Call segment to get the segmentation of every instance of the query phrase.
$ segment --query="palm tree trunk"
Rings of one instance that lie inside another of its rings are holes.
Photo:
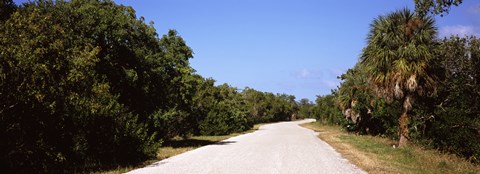
[[[409,140],[408,135],[408,125],[409,119],[406,111],[404,111],[400,117],[399,121],[400,123],[400,138],[398,146],[401,147],[402,147],[408,144]]]
[[[409,142],[409,132],[408,128],[409,120],[408,111],[412,108],[411,101],[411,96],[412,95],[408,94],[407,95],[404,99],[403,107],[403,112],[399,119],[400,131],[400,137],[398,146],[401,147],[402,147],[408,144]]]

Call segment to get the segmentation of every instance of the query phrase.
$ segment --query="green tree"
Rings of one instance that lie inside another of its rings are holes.
[[[187,118],[189,109],[179,100],[188,100],[189,91],[184,88],[189,82],[186,77],[192,72],[185,60],[191,57],[191,52],[180,37],[172,31],[163,40],[175,40],[170,42],[159,39],[152,25],[147,25],[142,18],[137,19],[134,10],[130,7],[120,6],[108,0],[103,1],[75,0],[73,1],[38,1],[27,3],[17,9],[4,24],[0,25],[0,92],[0,119],[0,138],[5,140],[0,151],[1,168],[7,171],[14,170],[23,173],[61,173],[75,170],[79,171],[119,164],[131,164],[153,156],[160,141],[165,138],[161,133],[168,132],[179,134],[155,123],[183,122],[180,118]],[[166,91],[173,91],[181,83],[183,97],[176,95],[167,95]],[[155,115],[175,118],[165,121]]]
[[[429,12],[433,14],[440,14],[442,17],[444,13],[448,14],[449,10],[452,5],[457,6],[461,4],[463,0],[414,0],[416,11],[420,16],[425,16]]]
[[[242,92],[242,94],[247,112],[249,113],[249,117],[256,123],[268,122],[269,120],[266,118],[268,117],[266,114],[267,110],[267,106],[268,104],[266,100],[265,95],[264,93],[251,88],[246,87]]]
[[[342,125],[346,124],[347,119],[346,121],[345,117],[342,117],[342,113],[340,109],[335,104],[335,98],[336,93],[334,90],[331,94],[323,96],[317,96],[316,103],[314,111],[316,118],[320,123],[327,124]]]
[[[222,84],[224,85],[217,86],[214,93],[214,99],[211,104],[211,108],[208,108],[208,112],[205,118],[199,122],[200,133],[204,135],[222,135],[229,134],[235,132],[239,132],[244,131],[250,129],[253,125],[252,121],[247,117],[247,111],[244,110],[244,104],[241,96],[238,92],[236,88],[232,87],[227,84]]]
[[[211,111],[218,99],[216,98],[218,91],[216,86],[214,85],[215,81],[214,79],[210,78],[205,79],[199,75],[194,75],[197,80],[194,84],[196,88],[196,92],[192,99],[190,122],[191,133],[197,135],[201,134],[200,124],[202,120],[204,120],[207,115]]]
[[[351,121],[347,126],[349,131],[357,131],[363,133],[370,133],[371,129],[374,133],[379,131],[374,131],[373,126],[371,122],[372,121],[373,103],[378,99],[372,95],[372,91],[368,83],[368,79],[366,71],[362,64],[357,63],[353,69],[349,69],[346,73],[341,75],[339,78],[343,81],[338,89],[336,93],[336,102],[342,111],[343,114],[347,120]]]
[[[138,87],[133,86],[136,89],[141,89],[140,95],[132,93],[132,96],[126,96],[127,102],[135,105],[137,112],[143,112],[146,120],[151,120],[151,129],[162,138],[166,139],[178,136],[185,136],[193,131],[195,111],[192,110],[193,101],[195,94],[199,89],[197,87],[201,82],[198,76],[194,76],[194,69],[189,66],[189,59],[193,58],[193,51],[187,46],[185,41],[178,34],[175,30],[170,30],[167,34],[162,36],[158,43],[159,51],[154,55],[147,56],[147,65],[149,68],[146,75],[145,84]],[[134,101],[131,99],[137,99]]]
[[[480,98],[480,39],[475,37],[463,38],[456,36],[440,41],[436,60],[440,70],[435,71],[440,75],[440,81],[437,94],[432,102],[425,103],[428,113],[424,118],[427,118],[425,129],[425,136],[431,140],[430,144],[439,149],[452,152],[464,157],[474,162],[479,162],[480,156],[480,106],[478,102]]]
[[[361,64],[357,63],[353,69],[349,69],[346,73],[341,75],[339,78],[343,81],[338,89],[336,93],[336,102],[341,109],[343,114],[346,118],[351,120],[355,124],[366,117],[367,117],[367,112],[372,109],[370,105],[371,101],[375,99],[371,94],[371,90],[368,84],[368,79],[367,74]]]
[[[11,0],[2,1],[0,12],[0,140],[0,168],[7,173],[64,173],[87,172],[98,169],[134,164],[155,156],[158,147],[162,141],[177,136],[187,136],[191,134],[225,134],[247,130],[252,127],[253,123],[289,120],[299,110],[294,96],[259,92],[252,89],[240,93],[238,89],[226,84],[215,87],[213,79],[206,79],[197,74],[189,64],[189,60],[193,57],[193,52],[175,30],[171,30],[160,38],[151,24],[146,24],[142,16],[138,19],[133,8],[115,4],[112,0],[75,0],[69,1],[39,0],[25,3],[15,8]]]
[[[388,101],[397,98],[403,101],[403,112],[400,117],[399,121],[400,125],[400,133],[399,146],[403,146],[408,143],[409,135],[409,115],[415,95],[424,95],[434,91],[436,84],[434,75],[427,72],[429,64],[433,57],[434,43],[436,32],[434,21],[431,17],[414,15],[409,9],[404,9],[389,14],[385,16],[380,16],[373,21],[370,27],[370,31],[367,38],[368,45],[363,51],[361,57],[361,63],[366,69],[369,75],[369,81],[374,91],[380,96]]]
[[[10,16],[16,9],[16,7],[15,3],[11,0],[0,0],[0,22],[3,21],[7,20]]]
[[[173,103],[169,105],[184,104],[180,107],[187,107],[184,105],[189,105],[195,92],[194,87],[189,83],[193,78],[194,69],[189,65],[189,59],[193,58],[193,52],[191,48],[187,46],[185,42],[182,37],[178,36],[177,30],[171,30],[160,39],[160,46],[164,53],[163,62],[164,60],[163,67],[165,72],[167,76],[166,82],[168,82],[170,86],[164,90],[168,90],[166,95],[169,97],[169,101]]]
[[[310,100],[306,98],[302,98],[298,103],[298,107],[299,109],[297,117],[297,119],[308,118],[312,118],[313,116],[313,109],[314,105]]]

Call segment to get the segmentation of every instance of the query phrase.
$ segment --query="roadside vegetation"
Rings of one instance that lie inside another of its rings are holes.
[[[416,10],[402,9],[374,19],[367,37],[367,43],[356,65],[340,76],[342,84],[329,95],[319,96],[314,103],[304,98],[297,103],[292,95],[263,92],[251,88],[239,89],[226,84],[216,84],[214,79],[200,76],[189,64],[194,52],[174,29],[162,35],[158,34],[152,24],[137,16],[133,8],[115,4],[112,0],[37,0],[17,5],[11,0],[2,0],[0,4],[0,138],[0,169],[7,173],[81,173],[134,166],[156,159],[160,159],[210,143],[216,142],[228,135],[249,130],[256,124],[310,117],[316,118],[321,124],[340,125],[345,129],[360,135],[371,135],[390,138],[386,140],[375,137],[346,134],[338,137],[338,141],[351,144],[352,149],[377,149],[366,153],[391,152],[392,156],[381,157],[389,160],[394,167],[398,161],[407,161],[421,149],[437,149],[446,153],[453,153],[473,163],[480,163],[480,50],[480,39],[474,36],[452,36],[448,38],[438,38],[433,15],[447,15],[450,7],[461,4],[461,0],[443,1],[415,0]],[[446,160],[431,163],[443,172],[457,162]],[[406,167],[423,172],[423,168],[414,164],[430,158],[420,158],[407,163]],[[400,151],[389,147],[400,146]]]
[[[373,148],[378,150],[367,150],[368,153],[387,152],[393,156],[386,157],[379,153],[381,158],[390,160],[388,165],[396,165],[400,160],[405,171],[424,173],[423,168],[429,166],[438,167],[434,172],[446,172],[441,169],[456,165],[457,160],[442,162],[432,158],[426,158],[424,154],[416,153],[435,154],[433,151],[420,149],[434,149],[447,154],[454,154],[477,165],[480,161],[480,81],[480,39],[475,36],[454,36],[439,38],[433,15],[446,15],[450,6],[461,4],[461,1],[442,1],[416,0],[417,7],[414,11],[407,9],[398,10],[375,18],[370,25],[370,31],[367,36],[367,43],[362,52],[356,65],[340,76],[342,83],[330,94],[318,97],[315,104],[309,106],[310,117],[316,118],[321,124],[334,125],[339,125],[344,129],[359,135],[371,135],[377,137],[345,135],[338,136],[339,141],[347,143],[356,148],[365,149]],[[407,157],[410,153],[415,153],[415,158]],[[432,164],[423,164],[424,160],[432,161]],[[400,147],[402,150],[394,150],[391,146]],[[445,158],[440,156],[434,156],[440,160]],[[380,137],[389,138],[388,142]],[[383,163],[379,166],[389,166]]]
[[[175,145],[177,138],[194,141],[188,137],[199,138],[195,141],[212,142],[217,140],[204,140],[197,136],[225,135],[248,130],[258,123],[289,120],[296,115],[298,108],[295,96],[262,92],[250,88],[238,89],[227,84],[215,84],[215,80],[198,75],[188,62],[193,56],[193,51],[174,29],[163,35],[158,35],[152,25],[137,17],[133,8],[115,4],[112,0],[77,0],[67,1],[39,0],[17,5],[10,0],[0,1],[0,118],[0,168],[7,173],[81,173],[135,165],[159,157],[171,156],[170,152],[157,149]]]
[[[442,153],[436,150],[426,149],[421,146],[411,144],[401,148],[394,148],[397,142],[385,137],[375,136],[360,136],[355,133],[349,132],[342,130],[340,126],[322,124],[318,122],[314,122],[301,125],[302,126],[319,132],[319,138],[325,141],[336,149],[342,156],[367,172],[372,174],[379,173],[460,173],[469,174],[480,173],[480,166],[473,164],[465,159],[453,154]]]
[[[234,133],[227,135],[204,135],[185,137],[176,137],[169,140],[163,143],[162,146],[158,149],[156,157],[154,159],[150,159],[141,163],[137,165],[125,166],[119,166],[116,168],[109,170],[99,171],[95,171],[91,173],[104,174],[118,174],[125,173],[138,168],[143,167],[158,161],[177,155],[199,148],[208,145],[214,144],[232,137],[238,136],[239,135],[253,132],[259,129],[260,125],[261,126],[265,124],[256,124],[253,128],[249,130],[244,132]]]

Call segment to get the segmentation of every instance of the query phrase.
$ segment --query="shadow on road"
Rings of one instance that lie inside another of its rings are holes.
[[[216,143],[216,141],[203,140],[191,139],[184,139],[180,140],[171,140],[164,142],[164,145],[162,146],[167,146],[175,148],[190,147],[195,147],[208,145]]]
[[[213,141],[207,140],[187,139],[182,139],[180,140],[179,139],[175,140],[166,141],[163,146],[166,146],[174,148],[195,147],[199,147],[209,145],[228,145],[234,143],[236,143],[236,141]],[[168,163],[168,161],[164,160],[146,166],[146,168],[151,167],[157,167]]]
[[[144,168],[151,167],[157,167],[164,164],[169,163],[165,161],[159,161],[161,162],[157,162],[147,166]]]
[[[232,144],[237,142],[235,141],[222,141],[218,142],[212,145],[227,145]]]
[[[190,147],[197,147],[209,145],[226,145],[231,144],[236,142],[234,141],[219,141],[221,142],[215,141],[206,140],[188,139],[184,139],[180,140],[172,140],[164,142],[164,146],[167,146],[175,148]]]

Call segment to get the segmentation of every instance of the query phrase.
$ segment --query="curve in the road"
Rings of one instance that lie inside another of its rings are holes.
[[[257,131],[228,139],[216,144],[202,147],[158,162],[144,168],[134,170],[128,173],[135,174],[151,173],[186,174],[228,174],[243,173],[248,174],[259,173],[263,174],[276,173],[300,174],[329,173],[367,173],[350,163],[325,142],[320,140],[314,131],[299,126],[299,124],[316,121],[312,119],[299,121],[275,123],[262,126]]]

